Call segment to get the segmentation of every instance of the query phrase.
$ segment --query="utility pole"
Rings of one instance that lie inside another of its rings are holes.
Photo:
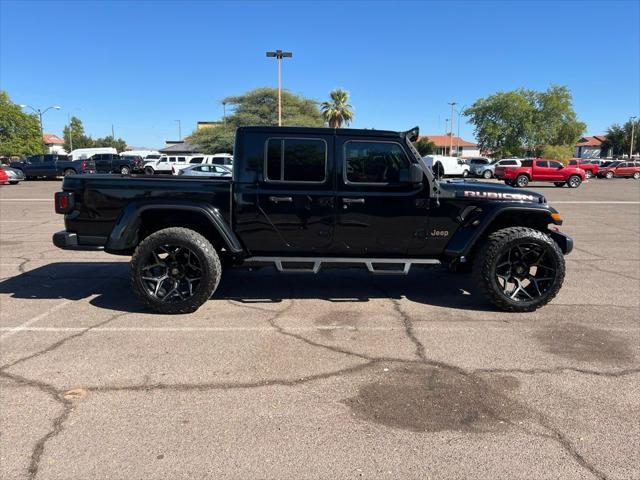
[[[69,146],[71,151],[73,151],[73,133],[71,128],[70,113],[68,113],[68,117],[69,139]]]
[[[285,52],[281,50],[277,50],[275,51],[267,51],[266,54],[267,57],[275,57],[277,60],[278,82],[278,126],[282,126],[282,101],[281,101],[282,83],[281,64],[283,58],[292,58],[292,52]]]
[[[630,152],[629,159],[631,159],[633,155],[634,141],[634,134],[635,122],[636,116],[632,116],[631,118],[630,116],[631,126],[632,128],[631,133]]]
[[[226,125],[226,102],[224,101],[222,101],[223,111],[223,124]]]
[[[29,105],[23,104],[18,105],[22,108],[29,108],[38,115],[39,119],[40,129],[41,142],[42,152],[43,156],[45,153],[45,147],[46,147],[44,139],[43,122],[43,115],[48,111],[52,109],[59,110],[62,108],[56,105],[48,107],[44,110],[38,109],[40,108],[35,108]]]
[[[182,140],[181,129],[181,120],[180,121],[179,119],[174,121],[177,122],[178,126],[179,136],[179,140]]]
[[[453,143],[453,138],[454,118],[454,106],[458,103],[454,102],[447,102],[449,103],[447,104],[451,106],[451,114],[450,119],[451,117],[450,130],[450,145],[449,156],[451,156],[452,149]]]
[[[457,146],[457,151],[459,151],[460,135],[460,123],[461,123],[460,119],[461,115],[466,107],[466,103],[460,110],[457,110],[458,117],[457,132],[457,143],[456,148]]]
[[[113,135],[111,135],[113,139],[115,139],[114,126],[112,123],[111,128],[111,134]]]

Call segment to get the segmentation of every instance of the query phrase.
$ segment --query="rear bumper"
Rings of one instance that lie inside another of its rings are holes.
[[[553,240],[557,243],[564,255],[568,255],[573,249],[573,239],[567,235],[561,232],[553,230],[549,230],[549,234]]]
[[[104,246],[107,240],[105,237],[85,236],[80,237],[75,233],[64,230],[54,233],[52,240],[54,245],[59,248],[67,250],[96,251],[104,250]]]

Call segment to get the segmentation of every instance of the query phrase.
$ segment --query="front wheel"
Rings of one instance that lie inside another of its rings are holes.
[[[464,170],[462,174],[463,179],[464,178],[467,178],[469,175],[469,170]]]
[[[489,170],[485,170],[482,175],[484,179],[491,179],[492,175],[491,171]]]
[[[637,179],[636,180],[640,179],[640,172],[635,172],[633,175],[633,179]]]
[[[131,285],[138,298],[151,309],[160,313],[176,314],[194,312],[209,299],[219,284],[222,269],[218,255],[209,241],[199,233],[186,228],[173,227],[157,231],[146,238],[138,245],[131,259]]]
[[[613,172],[610,171],[606,173],[605,176],[608,179],[612,179],[614,176]]]
[[[474,262],[473,273],[476,281],[487,298],[501,310],[516,312],[528,312],[544,306],[556,296],[562,285],[565,274],[565,261],[559,247],[549,236],[540,231],[524,227],[510,227],[492,233],[481,247]]]
[[[554,182],[554,185],[557,187],[563,187],[565,184],[565,182]]]
[[[521,188],[523,188],[527,186],[529,182],[529,178],[525,175],[519,175],[516,179],[516,185]]]
[[[125,165],[120,168],[120,173],[123,175],[128,175],[132,172],[131,171],[130,167]]]
[[[570,188],[577,188],[581,185],[582,181],[582,179],[577,175],[573,175],[571,176],[570,176],[567,183]]]

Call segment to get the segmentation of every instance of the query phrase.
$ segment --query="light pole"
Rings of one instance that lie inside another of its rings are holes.
[[[445,137],[448,131],[449,118],[446,118],[445,121]],[[446,143],[443,147],[443,155],[446,155]]]
[[[630,153],[629,157],[630,161],[633,155],[634,141],[634,134],[635,122],[636,116],[635,116],[630,117],[630,118],[632,130],[631,131]]]
[[[282,85],[281,64],[283,58],[292,58],[292,52],[285,52],[281,50],[277,50],[275,51],[267,51],[266,54],[267,57],[274,57],[277,59],[278,81],[278,126],[282,126],[282,108],[281,95]]]
[[[226,101],[222,101],[223,111],[223,125],[226,125]]]
[[[41,138],[42,152],[43,156],[45,153],[45,144],[44,140],[43,121],[43,115],[48,111],[52,109],[59,110],[62,108],[56,105],[47,108],[43,110],[35,108],[29,105],[23,104],[18,105],[22,108],[29,108],[39,116]]]
[[[450,129],[450,145],[449,156],[451,156],[451,154],[453,143],[453,138],[454,118],[454,106],[458,103],[454,102],[447,102],[449,103],[447,104],[451,106],[451,113],[450,120],[451,118]]]
[[[179,140],[183,139],[182,138],[181,133],[181,120],[175,120],[176,123],[177,121],[178,126],[179,136]]]
[[[460,133],[460,119],[461,115],[466,107],[466,105],[464,105],[460,110],[456,110],[456,111],[458,115],[457,134],[457,143],[456,148],[457,146],[457,151],[459,151]]]

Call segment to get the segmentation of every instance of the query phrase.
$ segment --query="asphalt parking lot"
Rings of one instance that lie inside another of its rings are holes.
[[[325,271],[316,276],[278,274],[273,270],[225,272],[218,293],[194,315],[160,316],[141,309],[128,286],[128,259],[95,252],[65,252],[52,246],[51,234],[62,228],[62,217],[54,214],[52,197],[60,181],[35,181],[0,188],[0,477],[4,479],[392,478],[579,479],[640,479],[640,181],[592,180],[574,190],[533,183],[530,188],[544,193],[565,218],[564,231],[573,236],[577,247],[568,257],[565,287],[550,305],[529,315],[497,312],[476,293],[470,278],[437,270],[415,270],[405,277],[378,277],[359,270]]]

